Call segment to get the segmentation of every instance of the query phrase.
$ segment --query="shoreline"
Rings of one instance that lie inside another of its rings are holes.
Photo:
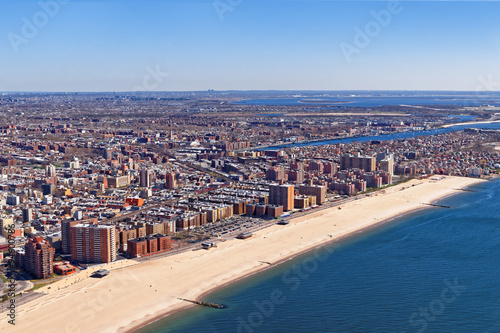
[[[234,283],[273,268],[287,261],[292,260],[296,257],[307,254],[321,247],[329,246],[347,239],[357,237],[361,234],[366,233],[393,222],[397,219],[422,210],[430,209],[439,207],[427,206],[429,207],[418,207],[400,214],[378,222],[360,229],[334,239],[328,240],[321,244],[316,245],[303,251],[282,259],[273,264],[256,271],[243,276],[218,286],[199,295],[195,300],[200,301],[209,295],[229,286]],[[167,311],[167,312],[136,326],[127,329],[122,332],[120,327],[116,332],[125,333],[132,333],[167,317],[171,315],[176,314],[197,306],[192,304],[186,304],[186,306],[176,309]],[[457,192],[445,194],[429,202],[433,204],[439,201],[458,194]]]
[[[321,247],[332,245],[336,243],[350,238],[354,238],[361,234],[371,231],[388,224],[399,218],[418,211],[421,210],[430,209],[433,207],[421,207],[379,222],[335,239],[327,240],[325,243],[316,245],[301,252],[289,256],[289,257],[281,259],[275,263],[266,267],[233,280],[218,286],[199,295],[195,300],[199,301],[211,294],[229,286],[234,283],[248,278],[252,276],[273,268],[296,257],[307,254]],[[164,314],[160,314],[156,317],[151,319],[148,321],[131,328],[121,331],[122,327],[118,329],[117,332],[126,333],[131,333],[143,328],[156,322],[168,317],[169,316],[197,306],[193,304],[186,304],[186,306],[178,309],[170,310]],[[449,194],[435,200],[437,201],[449,196],[453,196],[455,194]]]
[[[332,245],[347,239],[356,237],[360,234],[366,233],[393,222],[397,219],[419,211],[439,207],[426,206],[428,207],[418,207],[407,211],[401,214],[393,216],[353,232],[324,242],[282,259],[273,264],[230,281],[214,288],[206,291],[199,295],[195,300],[200,301],[209,295],[229,286],[234,283],[265,271],[292,259],[299,256],[304,255],[321,247]],[[132,333],[156,322],[168,317],[169,316],[197,306],[192,304],[186,304],[186,306],[176,309],[170,310],[136,326],[127,329],[122,332],[120,327],[116,332],[125,333]],[[453,192],[444,194],[433,199],[430,203],[434,204],[439,201],[455,195],[462,191],[456,190]],[[461,189],[486,181],[482,179],[477,179],[477,182],[470,184]]]
[[[197,300],[223,287],[325,245],[371,230],[402,216],[427,207],[421,204],[436,201],[457,193],[463,188],[485,181],[478,179],[446,176],[440,181],[416,180],[391,187],[342,205],[342,210],[334,207],[292,219],[289,225],[283,226],[275,225],[259,231],[249,240],[233,240],[226,242],[212,252],[191,251],[141,264],[118,269],[102,280],[89,279],[69,287],[69,291],[53,291],[49,295],[20,306],[19,312],[24,312],[13,330],[24,331],[35,328],[40,332],[48,332],[56,328],[60,331],[77,332],[79,327],[88,327],[84,332],[131,332],[144,327],[167,316],[193,306],[173,298],[180,297]],[[78,312],[71,324],[64,320],[64,316],[54,315],[54,310],[64,307],[76,307]],[[273,265],[262,265],[261,260],[272,261]],[[120,307],[121,311],[112,310],[115,305]],[[365,210],[372,211],[369,215],[364,215]],[[78,295],[64,297],[69,293]],[[7,323],[2,320],[0,328]],[[383,200],[389,195],[391,200]]]

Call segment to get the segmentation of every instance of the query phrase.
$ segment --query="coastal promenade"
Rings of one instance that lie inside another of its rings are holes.
[[[16,326],[9,325],[4,313],[0,322],[0,331],[17,332],[127,332],[169,313],[186,307],[186,303],[177,298],[182,298],[194,300],[209,291],[266,268],[315,247],[375,226],[396,216],[421,208],[438,209],[442,208],[429,208],[428,204],[447,195],[461,192],[463,188],[481,181],[477,179],[453,177],[445,177],[440,180],[415,180],[388,188],[337,207],[321,210],[294,219],[287,225],[277,225],[255,232],[254,236],[245,240],[229,240],[208,251],[191,251],[152,261],[112,270],[108,277],[101,279],[87,278],[58,291],[53,285],[48,295],[19,306],[16,310]]]

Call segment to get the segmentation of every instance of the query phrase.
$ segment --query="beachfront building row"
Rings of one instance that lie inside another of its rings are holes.
[[[170,236],[163,235],[159,234],[133,239],[129,239],[127,242],[127,254],[129,258],[135,258],[140,257],[146,255],[158,253],[170,250],[171,248],[171,240]]]
[[[284,211],[282,205],[278,205],[253,203],[248,203],[246,206],[246,216],[269,217],[275,218],[282,215]]]
[[[324,186],[314,185],[310,185],[312,186],[299,186],[298,189],[300,195],[314,196],[315,198],[316,203],[314,204],[320,205],[324,204],[326,200],[326,192],[327,188]]]
[[[355,169],[359,169],[363,170],[367,172],[376,171],[376,158],[369,156],[362,156],[358,153],[353,154],[355,155],[347,154],[342,155],[341,160],[341,170]]]
[[[314,196],[301,195],[294,197],[294,207],[297,209],[302,209],[310,207],[316,206],[316,197]]]

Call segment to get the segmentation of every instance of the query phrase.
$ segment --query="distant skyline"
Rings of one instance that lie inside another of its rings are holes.
[[[264,90],[427,90],[500,91],[500,22],[497,17],[500,10],[500,1],[403,1],[395,3],[389,1],[247,0],[147,0],[139,1],[117,0],[90,1],[74,0],[46,0],[36,1],[18,0],[4,3],[0,18],[0,91],[78,92],[149,91]]]

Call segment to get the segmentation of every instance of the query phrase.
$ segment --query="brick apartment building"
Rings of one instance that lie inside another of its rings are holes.
[[[71,228],[71,247],[72,259],[80,262],[95,263],[108,263],[116,260],[116,251],[115,226],[105,225],[77,224]]]
[[[127,254],[130,258],[134,258],[148,254],[152,254],[158,252],[168,250],[171,248],[171,237],[159,234],[158,234],[148,236],[134,239],[129,239],[127,242]]]
[[[326,187],[324,186],[316,186],[312,185],[314,186],[301,186],[297,189],[299,190],[299,194],[304,195],[315,196],[316,198],[316,203],[320,205],[324,204],[326,200]]]
[[[27,271],[34,276],[39,279],[45,279],[50,277],[53,273],[53,260],[55,252],[55,249],[50,246],[49,242],[45,240],[41,237],[36,237],[28,241],[25,246],[25,254],[24,263],[26,271]]]
[[[61,232],[62,248],[62,252],[66,254],[70,254],[72,253],[71,246],[71,227],[72,227],[80,223],[79,221],[71,220],[65,220],[67,221],[62,221],[61,226]]]
[[[269,185],[269,203],[276,205],[282,205],[284,211],[288,211],[294,208],[294,185]]]

